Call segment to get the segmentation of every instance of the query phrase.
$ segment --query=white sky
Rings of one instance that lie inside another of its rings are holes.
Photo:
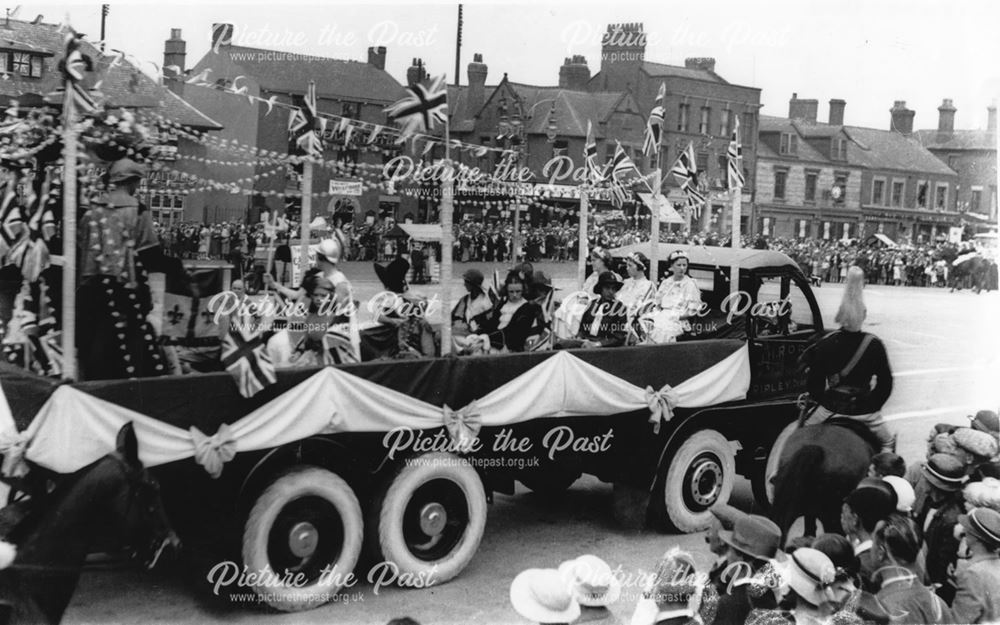
[[[952,98],[957,108],[956,128],[985,128],[987,105],[1000,94],[1000,38],[990,31],[1000,16],[1000,3],[989,0],[952,2],[917,0],[844,0],[809,3],[789,0],[765,3],[698,0],[686,3],[661,1],[649,4],[606,2],[600,5],[562,2],[465,3],[461,82],[466,83],[465,68],[475,52],[482,52],[489,69],[488,84],[495,84],[506,71],[511,80],[532,84],[558,84],[558,69],[567,55],[586,55],[593,74],[599,69],[600,37],[609,22],[643,22],[649,37],[645,59],[682,66],[686,56],[715,56],[717,72],[729,82],[762,88],[763,114],[786,116],[791,93],[820,100],[819,120],[827,119],[829,98],[846,99],[845,122],[854,125],[888,128],[890,108],[895,100],[904,100],[916,113],[914,128],[936,128],[942,98]],[[369,45],[385,45],[388,49],[387,70],[402,82],[412,57],[422,57],[431,74],[445,73],[453,83],[457,3],[265,3],[255,0],[212,4],[167,1],[112,3],[107,27],[109,47],[123,49],[138,58],[162,65],[163,42],[173,28],[181,28],[188,45],[188,69],[208,51],[211,23],[233,22],[239,36],[258,39],[247,45],[336,58],[366,60]],[[100,37],[100,3],[21,4],[18,18],[30,20],[40,13],[50,23],[68,22],[95,41]]]

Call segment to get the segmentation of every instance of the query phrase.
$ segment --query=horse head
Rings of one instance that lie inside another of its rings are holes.
[[[109,455],[117,461],[122,470],[123,483],[112,496],[111,515],[119,524],[117,535],[123,537],[124,545],[132,550],[133,557],[140,559],[149,568],[153,568],[166,548],[176,550],[181,543],[171,527],[163,506],[158,483],[139,460],[137,439],[131,422],[122,427],[117,436],[116,451]]]

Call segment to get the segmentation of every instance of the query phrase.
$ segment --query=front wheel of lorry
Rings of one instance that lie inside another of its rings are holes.
[[[657,480],[652,499],[654,514],[664,526],[668,524],[681,532],[690,533],[700,531],[709,527],[713,517],[710,511],[711,506],[728,503],[736,478],[734,453],[728,440],[717,430],[702,430],[693,434],[683,442],[669,458],[669,462]]]
[[[250,510],[243,534],[242,556],[248,573],[254,575],[249,582],[260,597],[261,601],[275,609],[288,612],[307,610],[329,602],[350,579],[361,552],[363,540],[363,516],[359,502],[350,486],[336,474],[318,467],[300,466],[282,475],[265,488]]]
[[[398,584],[406,586],[427,586],[445,582],[457,576],[469,563],[476,553],[485,529],[487,510],[486,494],[479,476],[469,461],[453,454],[434,452],[410,458],[403,462],[375,498],[369,514],[369,541],[383,560],[377,566],[390,567],[389,573],[397,576]]]

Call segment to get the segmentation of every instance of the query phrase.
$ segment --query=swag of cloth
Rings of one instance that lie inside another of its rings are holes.
[[[113,448],[119,427],[132,421],[140,443],[140,459],[149,467],[194,457],[198,448],[209,469],[230,453],[269,449],[319,434],[347,432],[387,432],[400,427],[424,430],[442,427],[442,407],[360,376],[372,374],[371,364],[352,367],[325,367],[304,378],[288,373],[298,382],[291,386],[283,382],[244,403],[246,415],[233,406],[219,421],[228,421],[228,432],[220,432],[212,441],[195,440],[189,429],[189,422],[212,423],[197,415],[178,416],[175,409],[165,411],[150,398],[156,396],[154,386],[176,384],[169,379],[142,383],[150,388],[143,393],[135,391],[135,383],[90,383],[56,386],[22,434],[29,442],[24,456],[35,464],[60,473],[71,473],[97,460]],[[449,418],[454,436],[465,439],[478,434],[477,427],[500,427],[534,419],[621,414],[651,408],[645,381],[641,387],[584,360],[589,357],[629,377],[617,353],[613,359],[563,351],[536,355],[495,357],[515,359],[514,363],[537,363],[491,391],[467,401]],[[691,408],[744,399],[751,383],[747,345],[721,340],[714,347],[715,357],[683,369],[687,378],[659,392],[656,402],[664,418],[674,393],[676,408]],[[413,362],[412,368],[404,368],[398,374],[412,381],[416,367],[455,379],[455,363]],[[87,392],[100,393],[107,385],[107,395],[123,403],[145,399],[156,418]],[[233,395],[237,392],[230,376],[207,378],[206,388],[228,379]],[[688,349],[682,345],[668,347],[621,348],[639,350]],[[381,374],[390,375],[394,365],[387,365]]]

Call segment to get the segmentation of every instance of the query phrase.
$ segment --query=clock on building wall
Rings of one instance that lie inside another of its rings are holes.
[[[841,198],[842,192],[842,187],[834,185],[830,190],[831,196],[835,201]]]

